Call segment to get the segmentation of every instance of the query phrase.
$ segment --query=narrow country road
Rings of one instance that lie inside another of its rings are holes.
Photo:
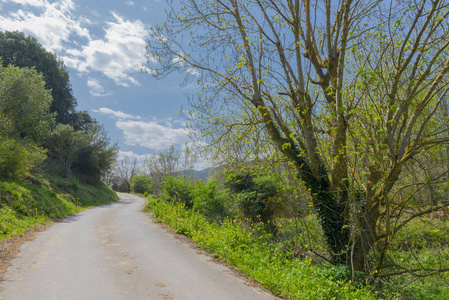
[[[273,299],[275,298],[257,288],[252,287],[242,279],[235,276],[231,270],[212,261],[210,257],[181,241],[152,221],[151,216],[141,211],[145,199],[126,194],[120,194],[121,200],[112,204],[92,208],[55,224],[46,231],[39,233],[34,241],[25,243],[0,283],[0,299],[5,300],[57,300],[81,299],[85,300],[118,299],[206,299],[210,300],[227,299]]]

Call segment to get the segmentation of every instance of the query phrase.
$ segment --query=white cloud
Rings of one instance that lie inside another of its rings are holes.
[[[42,0],[4,0],[1,2],[10,2],[19,4],[24,5],[28,5],[40,7],[45,5],[46,1]]]
[[[4,14],[0,15],[0,29],[4,30],[13,31],[18,30],[37,37],[46,49],[54,52],[63,51],[65,47],[64,43],[70,42],[72,34],[90,40],[89,31],[81,26],[81,22],[75,19],[72,13],[75,4],[70,0],[65,0],[50,2],[46,0],[11,0],[8,2],[13,2],[24,5],[28,5],[39,8],[37,12],[27,11],[22,9]]]
[[[146,60],[145,55],[146,40],[148,32],[143,23],[138,20],[126,20],[117,13],[111,12],[113,20],[104,24],[104,36],[99,38],[93,38],[87,26],[94,24],[92,20],[76,15],[74,0],[0,0],[2,3],[12,2],[23,6],[19,9],[0,13],[0,30],[16,31],[17,30],[36,37],[47,50],[54,52],[65,62],[66,66],[73,68],[82,73],[88,74],[93,71],[101,72],[117,84],[125,87],[139,84],[131,73],[139,73]],[[95,18],[95,24],[98,25],[99,20]]]
[[[191,131],[184,126],[186,124],[170,118],[163,120],[157,120],[154,116],[151,121],[142,121],[140,116],[136,116],[119,111],[115,111],[109,108],[103,107],[102,108],[94,109],[93,112],[109,115],[112,118],[119,119],[116,123],[117,128],[123,131],[125,139],[125,144],[133,146],[140,146],[155,150],[161,150],[166,149],[172,145],[180,145],[181,149],[185,149],[185,143],[190,141],[189,135]],[[178,127],[174,127],[173,124],[178,124]]]
[[[132,151],[123,151],[119,150],[118,153],[118,162],[121,158],[122,159],[129,161],[133,161],[135,158],[139,165],[142,165],[145,161],[153,156],[152,154],[148,154],[140,155],[137,154]]]
[[[116,13],[112,13],[116,22],[108,22],[105,31],[105,35],[103,39],[90,40],[88,44],[83,46],[80,50],[73,50],[67,53],[68,55],[63,58],[67,65],[81,72],[99,71],[108,77],[114,80],[118,85],[127,86],[131,84],[138,85],[138,83],[129,73],[140,71],[142,65],[145,61],[145,48],[146,44],[145,37],[149,34],[141,21],[133,21],[125,20]]]
[[[119,111],[115,111],[109,108],[103,107],[98,109],[93,109],[93,112],[109,115],[114,118],[116,118],[122,120],[133,119],[140,120],[141,118],[140,116],[136,116]]]
[[[134,6],[134,2],[132,1],[127,1],[126,4],[130,6]]]
[[[112,93],[111,92],[107,93],[105,93],[104,88],[101,84],[97,79],[89,78],[88,77],[87,85],[90,89],[90,91],[89,92],[94,96],[100,97],[112,95]]]
[[[155,121],[146,122],[142,121],[123,121],[125,120],[116,122],[116,126],[123,131],[125,138],[125,144],[133,146],[140,146],[159,151],[167,148],[171,145],[183,145],[190,140],[189,137],[190,130],[186,128],[172,128],[169,124],[163,125]]]
[[[201,74],[198,70],[188,65],[184,59],[185,55],[181,53],[178,53],[176,57],[173,58],[173,63],[177,64],[183,68],[184,68],[187,73],[192,76],[200,76]]]

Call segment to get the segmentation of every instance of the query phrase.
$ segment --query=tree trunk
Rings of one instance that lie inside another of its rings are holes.
[[[350,253],[350,256],[348,256],[348,265],[355,271],[365,271],[366,267],[367,256],[372,249],[375,244],[377,240],[376,227],[379,216],[379,210],[378,212],[379,202],[376,200],[376,204],[369,207],[365,207],[363,212],[360,213],[357,218],[358,220],[358,231],[354,233],[353,242]]]
[[[350,228],[348,220],[345,217],[345,206],[341,204],[335,196],[327,190],[317,193],[314,197],[314,205],[318,214],[326,239],[328,245],[332,251],[332,262],[335,264],[347,264],[348,262],[347,251],[350,240]]]
[[[297,161],[297,166],[300,170],[299,175],[302,180],[306,183],[306,187],[310,189],[315,208],[325,235],[327,244],[332,252],[332,262],[335,264],[348,264],[347,251],[350,240],[350,228],[349,223],[345,215],[346,208],[344,204],[347,203],[347,194],[346,194],[346,199],[338,199],[335,194],[331,192],[331,186],[325,170],[322,166],[321,169],[322,178],[318,179],[309,171],[304,170],[304,165]]]

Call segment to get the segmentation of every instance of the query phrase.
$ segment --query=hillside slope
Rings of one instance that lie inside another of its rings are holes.
[[[70,215],[77,213],[91,206],[105,204],[114,201],[118,199],[117,195],[108,187],[103,182],[96,185],[89,185],[82,183],[77,180],[57,177],[50,175],[38,175],[23,183],[0,181],[0,241],[9,239],[41,224]]]

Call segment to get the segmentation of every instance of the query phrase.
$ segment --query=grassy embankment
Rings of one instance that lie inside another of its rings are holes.
[[[0,241],[12,238],[38,225],[67,216],[77,213],[89,207],[109,203],[118,199],[117,195],[108,187],[102,183],[95,185],[90,185],[84,184],[74,179],[69,179],[46,175],[39,175],[34,177],[26,183],[10,182],[0,181]]]
[[[271,237],[265,234],[255,235],[245,229],[243,224],[236,220],[226,220],[219,224],[209,222],[204,216],[192,210],[186,210],[182,204],[170,204],[150,196],[146,209],[152,212],[158,221],[169,224],[176,232],[184,234],[190,237],[200,246],[216,257],[223,259],[266,287],[277,295],[290,299],[375,299],[375,295],[363,286],[355,287],[347,280],[348,276],[346,269],[311,264],[309,260],[290,260],[285,254],[270,243]]]

